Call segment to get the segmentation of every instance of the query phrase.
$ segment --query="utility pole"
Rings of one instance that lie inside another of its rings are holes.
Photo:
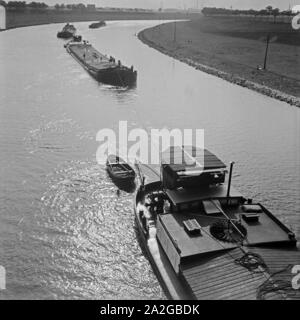
[[[176,27],[176,22],[175,20],[174,27],[174,37],[173,41],[176,42],[176,35],[177,29],[176,31],[177,25]]]
[[[266,44],[266,48],[265,52],[264,65],[263,69],[266,70],[267,60],[269,46],[270,38],[270,34],[267,35]]]

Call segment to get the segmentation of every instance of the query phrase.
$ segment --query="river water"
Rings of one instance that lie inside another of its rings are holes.
[[[88,23],[76,23],[77,30],[100,51],[114,56],[128,66],[134,65],[138,72],[137,87],[129,90],[100,85],[64,50],[62,41],[56,38],[56,32],[62,28],[61,24],[22,28],[0,33],[0,264],[6,268],[6,290],[0,290],[0,299],[84,299],[124,298],[151,299],[164,299],[164,294],[148,262],[140,248],[135,231],[132,207],[132,195],[117,189],[106,175],[105,168],[96,162],[97,132],[103,128],[117,129],[119,120],[127,120],[129,128],[180,128],[205,129],[205,145],[227,162],[235,160],[234,184],[243,193],[262,202],[298,234],[300,234],[299,203],[299,131],[300,109],[237,86],[201,72],[149,48],[138,40],[136,33],[144,28],[156,25],[159,21],[111,22],[104,29],[88,30]]]

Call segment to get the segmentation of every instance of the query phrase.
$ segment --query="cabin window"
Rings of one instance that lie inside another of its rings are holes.
[[[198,211],[199,211],[199,202],[195,201],[197,202],[192,202],[191,205],[191,211],[195,212]]]
[[[185,212],[189,210],[189,205],[187,204],[183,204],[180,206],[180,210],[183,212]]]
[[[175,213],[179,211],[177,206],[171,203],[171,212],[175,212]]]
[[[228,198],[224,198],[219,200],[221,204],[221,205],[228,206],[236,207],[237,206],[240,204],[240,199],[238,198],[232,198],[226,199]]]

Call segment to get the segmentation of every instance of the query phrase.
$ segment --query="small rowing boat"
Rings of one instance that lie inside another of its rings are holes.
[[[120,183],[124,183],[131,184],[134,182],[136,174],[135,173],[134,169],[120,157],[115,155],[109,155],[107,159],[107,163],[106,164],[108,173],[112,179],[113,180]]]

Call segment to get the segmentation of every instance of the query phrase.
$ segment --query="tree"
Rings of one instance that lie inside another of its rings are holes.
[[[32,2],[28,4],[27,7],[34,9],[45,9],[49,6],[44,3],[36,2]]]
[[[274,23],[276,23],[276,17],[279,15],[280,11],[278,8],[276,8],[272,10],[272,12],[274,19]]]
[[[9,1],[7,5],[8,8],[10,8],[18,10],[22,10],[26,8],[26,2],[24,1]]]
[[[266,7],[266,10],[269,15],[271,15],[273,10],[273,7],[270,5]]]
[[[270,5],[266,7],[266,9],[268,12],[272,12],[273,8],[271,5]]]

